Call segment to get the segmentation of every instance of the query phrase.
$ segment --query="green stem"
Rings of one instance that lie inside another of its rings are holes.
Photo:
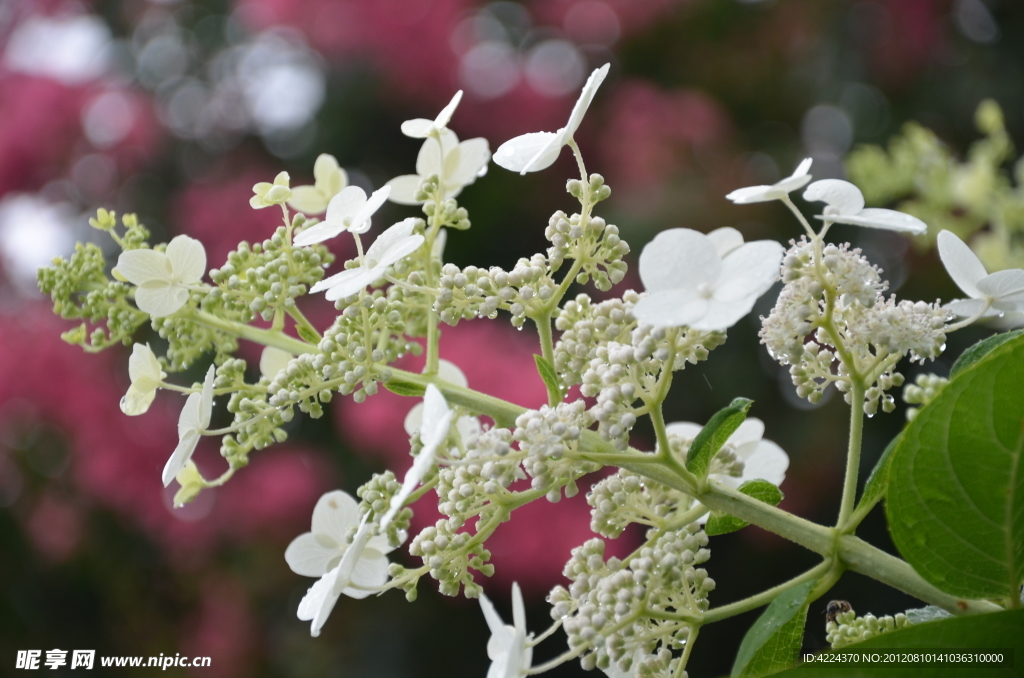
[[[542,356],[553,368],[555,364],[553,344],[553,340],[550,314],[545,313],[533,318],[538,330],[540,341]],[[562,396],[558,384],[547,384],[545,380],[548,394],[549,406],[554,407],[562,402]]]
[[[288,313],[293,319],[297,326],[304,328],[309,335],[317,337],[318,343],[322,336],[320,333],[297,307],[298,306],[292,306],[286,309]]]
[[[768,604],[780,594],[805,582],[819,579],[833,569],[833,561],[826,560],[813,568],[783,583],[742,600],[708,610],[703,616],[703,624],[709,624],[753,610]]]
[[[258,328],[234,321],[226,320],[197,309],[183,310],[176,316],[194,321],[205,326],[220,330],[246,340],[267,346],[272,346],[296,355],[317,352],[317,347],[302,340],[290,337],[282,333]]]
[[[839,515],[837,522],[837,528],[843,530],[848,526],[855,504],[861,453],[864,415],[864,386],[854,380],[851,390],[851,409],[849,439],[845,477]]]

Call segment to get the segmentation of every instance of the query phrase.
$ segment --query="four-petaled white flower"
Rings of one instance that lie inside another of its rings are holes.
[[[449,122],[463,95],[463,91],[459,90],[433,121],[421,118],[409,120],[402,123],[401,130],[404,135],[414,138],[426,138],[439,133],[446,129]]]
[[[287,204],[294,209],[307,214],[321,214],[326,210],[331,199],[345,188],[348,182],[347,174],[332,155],[326,154],[320,154],[314,164],[314,186],[304,185],[295,187],[292,191],[292,195]]]
[[[281,171],[275,178],[273,183],[259,182],[253,186],[254,195],[250,199],[250,206],[254,209],[261,209],[275,205],[285,204],[292,196],[292,192],[290,188],[290,178],[287,172]]]
[[[481,592],[479,599],[482,610],[491,633],[487,646],[487,653],[492,662],[487,673],[487,678],[520,678],[526,674],[532,664],[532,648],[528,644],[533,634],[527,635],[524,603],[518,583],[514,582],[512,586],[513,619],[514,625],[505,625],[490,600]]]
[[[163,468],[162,481],[166,488],[192,457],[201,435],[209,428],[212,412],[215,368],[211,365],[207,373],[201,392],[189,395],[179,417],[178,426],[179,443]]]
[[[380,588],[387,580],[387,559],[378,551],[370,547],[372,524],[367,521],[368,514],[363,519],[352,541],[345,550],[338,564],[319,579],[308,591],[298,606],[297,615],[300,620],[311,621],[311,635],[316,638],[342,593],[354,598],[363,598],[375,592],[366,587]]]
[[[290,568],[297,574],[310,577],[322,577],[336,568],[351,547],[348,541],[350,529],[360,524],[358,506],[355,499],[344,491],[337,490],[323,494],[314,508],[311,531],[303,534],[294,539],[286,549],[285,558]],[[385,556],[393,550],[385,536],[367,536],[350,574],[350,584],[361,587],[380,587],[387,579],[388,560]],[[353,598],[366,598],[372,591],[348,586],[341,592]]]
[[[262,352],[259,364],[261,375],[267,379],[274,380],[277,375],[288,366],[289,363],[294,357],[291,353],[271,346],[266,346]]]
[[[748,204],[782,199],[792,192],[806,185],[812,179],[808,172],[812,163],[812,158],[805,158],[791,175],[772,185],[763,185],[740,188],[726,195],[726,198],[737,204]]]
[[[908,214],[893,210],[877,208],[865,208],[865,199],[860,189],[850,182],[836,179],[827,179],[813,182],[803,194],[804,199],[811,202],[824,202],[828,205],[822,214],[815,217],[830,222],[849,224],[915,234],[927,233],[927,225],[919,219]]]
[[[944,306],[961,317],[970,317],[983,312],[987,315],[998,315],[1005,312],[1024,311],[1024,269],[1010,269],[989,274],[976,254],[952,232],[943,229],[937,238],[940,257],[951,278],[970,298],[951,301]]]
[[[503,168],[523,174],[545,169],[554,163],[561,151],[573,138],[598,89],[607,75],[610,65],[606,64],[590,75],[571,113],[567,125],[556,132],[541,132],[524,134],[507,141],[498,148],[494,155],[494,161]]]
[[[641,323],[662,327],[688,326],[700,330],[725,330],[751,311],[756,300],[767,291],[779,276],[779,267],[783,254],[783,247],[775,241],[759,241],[743,244],[741,235],[733,229],[722,229],[707,235],[688,229],[669,229],[657,235],[642,251],[639,263],[640,275],[648,294],[642,298],[634,308],[634,314]]]
[[[293,238],[294,245],[303,247],[316,244],[334,237],[345,231],[357,234],[365,233],[371,227],[371,217],[386,201],[391,190],[389,185],[375,191],[368,197],[363,189],[356,186],[349,186],[342,190],[330,200],[324,220],[304,230]]]
[[[340,272],[316,283],[311,289],[311,293],[327,290],[326,299],[333,301],[351,296],[384,276],[389,266],[417,250],[424,241],[423,235],[412,233],[417,222],[416,218],[409,218],[392,226],[381,234],[368,249],[358,266]]]
[[[763,439],[764,425],[762,421],[756,418],[747,418],[727,440],[719,454],[725,454],[729,457],[724,469],[720,467],[716,470],[714,461],[709,475],[728,487],[737,488],[746,481],[758,479],[765,480],[779,486],[784,480],[789,464],[789,458],[786,452],[774,442]],[[668,434],[692,441],[702,429],[700,425],[688,422],[679,422],[667,425],[666,430]],[[736,461],[743,464],[740,475],[734,475],[726,471],[736,470]]]
[[[385,530],[393,518],[402,508],[405,502],[435,463],[436,454],[438,449],[448,436],[452,414],[443,395],[432,383],[426,388],[422,418],[419,428],[420,439],[422,447],[411,468],[406,472],[401,489],[393,496],[388,510],[379,522],[381,531]]]
[[[145,413],[155,398],[156,392],[167,375],[162,370],[159,361],[147,344],[136,343],[133,347],[133,352],[129,359],[129,375],[131,384],[120,402],[120,408],[126,415],[133,416]]]
[[[416,165],[416,174],[404,175],[392,179],[386,184],[392,188],[389,198],[392,202],[407,205],[416,205],[422,203],[415,197],[422,182],[433,175],[440,176],[443,186],[444,198],[453,198],[459,195],[463,188],[486,174],[490,156],[489,144],[485,138],[475,138],[460,142],[454,132],[446,129],[441,132],[438,138],[429,138],[425,140],[418,154]]]
[[[185,235],[178,235],[169,242],[164,253],[149,249],[128,250],[120,253],[115,271],[135,286],[135,302],[139,309],[154,317],[164,317],[176,312],[188,302],[190,286],[200,283],[206,267],[206,253],[201,242]]]

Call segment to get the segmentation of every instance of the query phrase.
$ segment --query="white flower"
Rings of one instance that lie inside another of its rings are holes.
[[[865,208],[865,202],[862,192],[853,184],[842,180],[826,179],[812,183],[803,194],[804,199],[811,202],[824,202],[828,205],[821,216],[817,214],[816,218],[837,223],[842,223],[915,234],[927,233],[927,225],[919,219],[908,214],[892,210],[876,208]]]
[[[385,556],[371,545],[371,541],[384,538],[378,537],[370,538],[372,524],[367,522],[368,514],[363,519],[351,543],[346,548],[337,565],[321,577],[308,591],[298,606],[297,615],[300,620],[311,621],[311,636],[317,637],[341,594],[354,598],[364,598],[374,592],[371,588],[380,588],[387,580],[388,561]]]
[[[788,455],[774,442],[762,439],[764,428],[763,422],[756,418],[747,418],[728,439],[713,461],[709,475],[721,483],[735,489],[747,481],[758,479],[765,480],[777,486],[783,483],[789,464]],[[672,436],[677,436],[691,442],[703,428],[697,424],[686,422],[668,424],[665,431]],[[706,521],[706,515],[701,521]]]
[[[368,198],[363,190],[356,186],[350,186],[345,188],[332,198],[328,204],[324,221],[307,228],[293,238],[294,245],[302,247],[316,244],[334,237],[346,230],[356,234],[364,233],[370,228],[372,215],[383,205],[391,191],[390,186],[385,186],[372,193]]]
[[[269,380],[273,381],[278,374],[287,367],[289,363],[294,357],[291,353],[271,346],[266,346],[262,352],[259,364],[261,375]]]
[[[452,418],[452,414],[443,395],[432,383],[426,387],[422,420],[419,430],[422,447],[412,466],[405,475],[401,489],[392,497],[389,509],[380,521],[380,529],[383,531],[402,508],[405,502],[435,463],[436,454],[439,447],[447,438]]]
[[[137,286],[135,292],[135,302],[139,309],[154,317],[163,317],[174,313],[188,302],[190,286],[200,283],[206,267],[206,253],[201,242],[185,235],[179,235],[172,239],[164,252],[147,249],[128,250],[120,254],[116,268],[118,273],[129,282]]]
[[[514,625],[505,625],[490,601],[482,592],[479,599],[482,610],[491,633],[487,646],[487,653],[492,662],[487,674],[487,678],[518,678],[525,676],[532,663],[532,648],[526,644],[533,638],[527,635],[524,603],[519,586],[514,582],[512,586],[513,617]]]
[[[331,199],[345,188],[348,182],[347,172],[339,166],[337,161],[331,154],[320,154],[315,162],[313,171],[314,177],[314,186],[304,185],[295,187],[292,191],[292,195],[287,204],[294,209],[309,214],[321,214],[326,210]]]
[[[437,377],[451,384],[464,388],[468,388],[468,380],[460,368],[450,361],[439,359]],[[478,418],[470,415],[463,415],[455,423],[456,429],[463,441],[467,441],[477,436],[483,431]],[[419,402],[410,409],[404,421],[404,430],[411,436],[417,433],[420,429],[424,411],[424,402]]]
[[[641,278],[648,292],[634,308],[634,314],[641,323],[664,327],[688,326],[700,330],[723,330],[729,328],[752,309],[756,299],[769,289],[778,277],[779,266],[783,253],[782,245],[773,241],[759,241],[743,244],[741,237],[734,229],[721,229],[710,236],[688,229],[670,229],[659,234],[642,251],[639,264]]]
[[[529,172],[542,170],[554,163],[563,147],[571,141],[591,103],[599,87],[607,75],[610,65],[606,64],[590,75],[572,111],[567,125],[556,132],[541,132],[524,134],[507,141],[498,148],[494,155],[494,161],[503,168],[523,174]]]
[[[1011,269],[989,274],[976,254],[952,232],[944,230],[937,236],[940,257],[951,278],[970,298],[952,301],[944,306],[959,316],[970,317],[982,312],[988,305],[987,315],[996,315],[1005,312],[1024,311],[1024,269]]]
[[[126,393],[120,402],[120,408],[126,415],[133,416],[145,413],[155,398],[156,392],[162,381],[167,375],[162,370],[159,361],[147,344],[136,343],[133,347],[133,352],[129,359],[129,375],[131,384]]]
[[[401,126],[402,133],[413,138],[426,138],[434,135],[446,129],[449,122],[463,95],[463,91],[459,90],[433,121],[420,118],[404,121]]]
[[[808,172],[812,162],[812,158],[805,158],[791,175],[770,186],[766,185],[754,186],[737,189],[726,195],[726,198],[737,204],[748,204],[782,199],[791,192],[804,186],[812,179]]]
[[[211,365],[207,373],[201,392],[189,395],[179,417],[178,426],[179,443],[163,468],[162,479],[166,488],[191,458],[201,435],[209,426],[212,413],[215,368]]]
[[[454,198],[467,186],[486,174],[490,155],[489,144],[485,138],[475,138],[460,142],[456,134],[449,130],[443,130],[437,138],[429,138],[424,141],[417,158],[416,167],[416,174],[404,175],[394,178],[387,183],[392,189],[389,199],[393,202],[406,205],[416,205],[421,203],[415,196],[422,182],[434,174],[442,179],[445,198]]]
[[[351,296],[383,277],[390,266],[418,249],[425,239],[422,235],[412,233],[417,221],[415,218],[409,218],[392,226],[381,234],[368,249],[359,266],[345,270],[318,282],[311,289],[311,293],[327,290],[326,299],[333,301]]]
[[[275,205],[283,204],[293,196],[290,187],[290,178],[287,172],[282,171],[276,175],[273,183],[259,182],[253,186],[254,195],[250,199],[250,206],[254,209],[261,209]]]
[[[348,540],[350,530],[359,524],[358,504],[355,499],[344,491],[338,490],[323,494],[314,508],[311,531],[303,534],[294,539],[286,549],[285,558],[292,571],[302,576],[322,577],[336,567],[350,547]],[[388,562],[386,555],[393,550],[385,536],[368,536],[352,573],[351,583],[361,586],[373,587],[382,585],[387,579]],[[345,595],[355,598],[363,598],[370,595],[369,591],[353,589],[344,591]]]

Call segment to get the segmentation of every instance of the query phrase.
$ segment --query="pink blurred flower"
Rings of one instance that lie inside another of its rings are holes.
[[[83,535],[81,515],[82,509],[71,502],[47,490],[41,496],[32,510],[26,526],[30,539],[37,550],[48,560],[57,563],[67,560],[78,546]]]
[[[257,645],[257,632],[246,592],[235,580],[219,577],[212,577],[203,584],[199,597],[200,603],[198,611],[192,621],[183,625],[184,633],[181,642],[181,653],[195,657],[212,657],[211,665],[195,672],[196,675],[211,676],[215,678],[229,678],[252,675],[254,651]]]

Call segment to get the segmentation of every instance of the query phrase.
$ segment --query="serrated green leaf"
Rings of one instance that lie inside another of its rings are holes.
[[[548,389],[549,393],[559,394],[560,397],[562,392],[557,372],[550,362],[540,355],[534,354],[535,361],[538,372]]]
[[[767,481],[758,479],[745,482],[737,489],[742,493],[769,504],[777,506],[785,496],[778,487]],[[715,536],[730,533],[746,527],[749,523],[738,518],[718,511],[713,511],[710,516],[705,526],[705,533],[709,536]]]
[[[955,362],[950,373],[950,379],[952,379],[965,369],[973,365],[1003,344],[1024,334],[1024,329],[993,335],[973,345],[964,351]]]
[[[861,497],[854,511],[855,514],[868,511],[885,495],[888,484],[889,468],[893,453],[902,435],[902,431],[887,446],[873,468],[867,480]]]
[[[1024,609],[989,614],[955,617],[918,624],[902,629],[881,634],[868,640],[845,647],[839,652],[847,654],[879,651],[883,656],[887,651],[898,651],[902,649],[925,650],[948,653],[971,649],[986,654],[985,650],[1011,650],[1013,666],[943,661],[926,662],[893,664],[880,662],[874,665],[854,665],[829,662],[809,662],[790,670],[775,674],[776,678],[819,678],[827,676],[841,676],[845,678],[888,678],[892,676],[903,678],[973,678],[981,676],[996,678],[1011,678],[1019,676],[1020,659],[1024,654]]]
[[[777,672],[793,666],[801,648],[808,607],[808,598],[816,582],[811,580],[782,593],[771,603],[745,635],[738,652],[731,673],[732,678],[755,678]]]
[[[960,372],[907,426],[896,448],[890,466],[886,510],[893,540],[903,557],[929,582],[952,595],[976,598],[1001,598],[1019,595],[1024,576],[1024,372],[1024,334],[1006,340]]]
[[[389,381],[383,383],[388,390],[399,395],[405,396],[422,397],[425,393],[425,387],[413,383],[398,381]]]
[[[744,421],[753,401],[745,398],[735,398],[731,404],[716,413],[696,436],[691,445],[686,458],[686,468],[699,478],[704,478],[709,470],[711,461],[728,439]]]

